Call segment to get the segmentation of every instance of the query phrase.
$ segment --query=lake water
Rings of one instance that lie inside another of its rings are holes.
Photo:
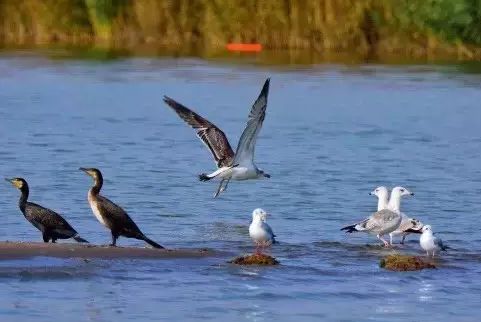
[[[110,234],[95,219],[85,199],[92,180],[77,169],[81,166],[101,168],[105,177],[104,194],[124,207],[147,235],[167,247],[206,247],[221,251],[221,255],[200,259],[137,260],[67,260],[43,257],[0,262],[0,321],[121,321],[194,320],[217,321],[325,321],[479,321],[481,282],[481,198],[481,75],[457,66],[358,66],[324,65],[301,67],[268,67],[209,62],[192,59],[121,59],[108,62],[48,59],[29,55],[22,57],[0,56],[0,173],[2,177],[23,176],[30,182],[31,200],[62,213],[84,238],[101,245],[110,241]],[[167,94],[202,114],[224,130],[235,147],[250,108],[266,77],[272,77],[267,115],[256,149],[257,164],[273,177],[267,180],[230,183],[228,190],[217,199],[211,198],[218,184],[198,182],[197,174],[216,169],[210,155],[191,130],[161,100]],[[439,269],[394,274],[377,267],[381,256],[394,252],[421,254],[416,236],[409,236],[407,245],[383,251],[374,237],[362,234],[345,234],[338,229],[370,214],[376,207],[376,199],[367,193],[380,184],[389,186],[402,185],[415,192],[415,197],[403,199],[402,211],[427,223],[453,248],[438,261]],[[236,267],[225,262],[234,256],[254,251],[247,232],[253,208],[261,207],[271,213],[269,221],[280,241],[271,251],[282,263],[277,267]],[[0,240],[41,241],[40,233],[23,218],[17,206],[19,192],[4,180],[0,187]],[[120,237],[119,245],[145,245],[140,242]]]

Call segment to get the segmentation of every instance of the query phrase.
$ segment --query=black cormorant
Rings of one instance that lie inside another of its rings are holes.
[[[78,168],[93,178],[94,182],[94,186],[88,191],[88,201],[95,216],[104,226],[111,230],[112,240],[111,246],[116,246],[116,242],[119,236],[138,239],[146,242],[155,248],[165,248],[146,237],[125,211],[120,207],[108,199],[99,194],[103,184],[103,178],[101,172],[95,168]]]
[[[29,194],[29,187],[26,181],[22,178],[15,178],[11,179],[5,179],[8,181],[21,191],[21,196],[19,200],[19,208],[27,220],[38,229],[42,232],[43,241],[47,243],[51,240],[53,244],[58,239],[67,239],[72,238],[76,240],[77,242],[88,243],[88,241],[80,237],[76,230],[72,228],[68,222],[63,217],[51,210],[34,203],[27,201]]]

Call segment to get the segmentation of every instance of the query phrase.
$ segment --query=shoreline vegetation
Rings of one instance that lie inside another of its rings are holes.
[[[229,0],[33,0],[0,0],[0,47],[4,50],[24,48],[33,49],[57,48],[123,56],[149,55],[194,56],[205,58],[221,58],[227,55],[225,45],[231,42],[261,43],[265,49],[265,60],[270,62],[273,53],[282,53],[276,56],[280,63],[310,63],[318,61],[351,61],[358,62],[381,61],[465,61],[481,59],[481,0],[285,0],[281,1]]]

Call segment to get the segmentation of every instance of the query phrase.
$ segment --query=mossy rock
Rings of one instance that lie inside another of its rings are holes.
[[[268,266],[277,265],[280,263],[273,257],[268,255],[262,254],[253,254],[251,255],[239,256],[228,262],[230,263],[240,265],[264,265]]]
[[[429,262],[418,256],[404,255],[394,254],[396,255],[389,255],[381,259],[380,263],[380,267],[388,270],[395,271],[415,271],[425,269],[435,269],[436,267],[435,265]]]

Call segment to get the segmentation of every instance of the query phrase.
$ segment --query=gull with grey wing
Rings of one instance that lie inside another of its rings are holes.
[[[374,213],[364,220],[358,223],[341,228],[343,230],[347,233],[358,232],[364,232],[376,235],[377,238],[382,241],[385,247],[389,247],[389,242],[382,238],[383,235],[388,234],[397,229],[401,223],[402,217],[399,212],[401,197],[407,195],[415,195],[411,192],[403,187],[395,187],[392,191],[387,210],[383,209]]]
[[[256,141],[266,115],[267,102],[269,90],[270,79],[267,79],[257,99],[252,106],[248,119],[247,124],[239,140],[235,153],[232,149],[226,136],[218,127],[185,106],[166,96],[164,98],[164,102],[176,112],[179,117],[197,131],[197,135],[208,148],[213,156],[218,168],[217,170],[209,174],[202,174],[198,176],[201,181],[207,181],[216,178],[220,178],[220,183],[214,197],[217,197],[221,192],[225,191],[230,180],[243,180],[265,178],[270,178],[270,175],[258,168],[254,162],[254,157]]]

